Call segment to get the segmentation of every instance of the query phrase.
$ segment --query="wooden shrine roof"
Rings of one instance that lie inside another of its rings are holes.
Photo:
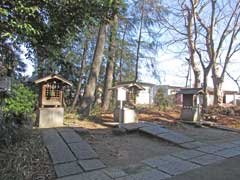
[[[37,84],[51,80],[56,79],[61,81],[65,84],[71,86],[72,86],[72,83],[69,81],[65,79],[59,75],[55,74],[51,74],[53,75],[49,75],[45,77],[38,79],[34,81],[35,83],[36,84]]]

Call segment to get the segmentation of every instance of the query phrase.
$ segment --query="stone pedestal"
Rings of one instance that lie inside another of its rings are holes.
[[[135,109],[125,108],[123,110],[123,121],[122,121],[124,124],[129,123],[137,123],[138,121]],[[117,108],[116,110],[115,108],[114,115],[114,120],[115,122],[119,122],[119,108]]]
[[[40,129],[41,128],[47,128],[58,127],[63,126],[64,114],[64,108],[39,108],[37,116]]]
[[[190,108],[188,109],[182,109],[181,115],[181,119],[184,121],[188,121],[197,122],[200,120],[201,116],[199,111],[198,108]]]

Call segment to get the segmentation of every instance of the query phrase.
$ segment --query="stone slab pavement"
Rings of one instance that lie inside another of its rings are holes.
[[[200,166],[196,164],[192,163],[188,161],[182,160],[178,158],[167,155],[167,156],[160,157],[159,159],[153,159],[144,161],[144,163],[145,163],[154,168],[156,168],[160,170],[161,171],[165,172],[170,175],[175,175],[183,173],[191,170],[197,168],[201,167]]]
[[[65,141],[65,142],[69,144],[70,143],[77,143],[82,141],[82,139],[77,133],[73,131],[68,131],[70,132],[60,132],[60,134],[63,138]]]
[[[55,171],[59,180],[151,180],[155,180],[168,179],[172,177],[181,177],[186,174],[190,173],[189,177],[192,177],[191,172],[196,173],[197,171],[209,166],[214,167],[220,164],[227,160],[235,159],[240,153],[240,141],[237,140],[229,142],[208,145],[201,142],[195,141],[191,138],[180,133],[177,133],[161,126],[150,124],[148,122],[147,126],[137,125],[129,125],[126,127],[129,131],[138,129],[159,138],[167,140],[186,148],[186,150],[180,151],[169,155],[156,157],[144,160],[138,164],[116,169],[105,166],[98,157],[94,149],[75,132],[73,128],[48,129],[43,131],[42,136],[54,164]]]
[[[153,169],[154,170],[152,170],[145,172],[140,173],[128,176],[126,176],[121,178],[115,179],[118,180],[160,180],[165,179],[171,177],[171,176],[163,172]]]
[[[62,177],[72,175],[78,174],[83,172],[83,171],[79,166],[76,161],[68,163],[54,165],[54,167],[57,177]]]
[[[87,171],[100,169],[106,166],[99,160],[94,158],[98,157],[96,153],[88,143],[82,140],[82,138],[71,128],[56,128],[54,129],[43,129],[42,134],[43,140],[47,148],[54,165],[54,167],[57,177],[62,178],[68,177],[71,179],[75,177],[75,175],[82,174]],[[95,173],[89,173],[90,179],[93,178],[98,177]],[[99,177],[104,179],[107,176],[99,174]],[[84,178],[87,177],[84,175],[80,175]]]
[[[223,160],[221,163],[213,164],[206,166],[193,170],[190,171],[180,175],[178,175],[168,179],[166,180],[239,180],[240,174],[239,166],[240,162],[240,156],[236,156],[233,158],[231,158]]]
[[[103,162],[97,159],[91,159],[89,160],[79,160],[78,162],[80,165],[84,170],[85,171],[90,171],[102,169],[106,167],[104,163],[103,165]]]
[[[181,144],[190,142],[194,142],[194,139],[191,138],[184,135],[180,133],[177,133],[171,130],[156,124],[147,124],[149,125],[141,128],[139,128],[140,133],[141,132],[143,132],[151,135],[157,138],[158,138],[171,142],[175,144],[181,145]]]
[[[98,156],[95,151],[91,148],[91,146],[87,144],[87,143],[83,141],[84,142],[76,143],[69,144],[69,146],[71,150],[77,158],[77,159],[82,160],[91,159],[98,158]]]
[[[64,163],[73,161],[77,160],[70,150],[67,145],[59,135],[57,131],[54,129],[46,129],[48,130],[44,130],[42,134],[44,143],[45,143],[48,149],[48,151],[52,160],[54,164],[60,163]]]
[[[100,171],[95,171],[81,174],[70,176],[56,179],[59,180],[112,180],[112,178],[111,178],[104,173],[104,171],[98,170]]]

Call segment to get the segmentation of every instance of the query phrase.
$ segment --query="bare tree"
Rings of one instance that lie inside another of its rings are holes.
[[[239,34],[240,28],[240,23],[239,19],[240,15],[240,1],[236,0],[220,1],[212,0],[208,0],[204,5],[199,11],[197,15],[197,19],[201,26],[204,31],[201,31],[201,35],[205,38],[205,51],[206,51],[210,62],[207,71],[211,71],[209,69],[210,66],[212,69],[212,76],[214,87],[214,104],[217,105],[221,104],[223,100],[222,97],[222,86],[226,72],[227,67],[233,55],[240,50],[240,44],[236,40]],[[206,19],[206,14],[203,13],[208,11],[209,15],[210,23]],[[221,65],[223,66],[221,70]]]
[[[181,50],[181,55],[183,50],[184,52],[185,50],[185,54],[189,54],[189,58],[185,58],[191,66],[194,74],[194,87],[197,88],[201,86],[201,69],[199,65],[198,59],[196,58],[197,54],[196,50],[197,48],[197,44],[198,30],[196,24],[196,14],[195,9],[196,11],[197,1],[195,0],[177,0],[175,5],[173,5],[166,7],[169,11],[169,16],[164,16],[166,17],[163,22],[163,25],[168,33],[168,39],[166,43],[167,46],[177,45],[179,44],[184,45],[182,49]],[[186,46],[187,51],[186,53],[185,48]]]

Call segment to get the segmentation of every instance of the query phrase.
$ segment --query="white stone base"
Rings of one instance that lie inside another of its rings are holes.
[[[39,127],[42,128],[47,128],[58,127],[63,126],[64,114],[64,108],[39,108],[37,116],[38,117]]]
[[[198,111],[197,108],[195,109],[182,109],[181,116],[181,120],[187,121],[191,121],[196,122],[200,120],[201,116]]]
[[[124,124],[131,123],[136,123],[138,122],[137,115],[135,109],[124,108],[123,111],[123,122]],[[119,122],[119,108],[117,108],[116,110],[115,108],[114,115],[114,120],[115,122]]]

